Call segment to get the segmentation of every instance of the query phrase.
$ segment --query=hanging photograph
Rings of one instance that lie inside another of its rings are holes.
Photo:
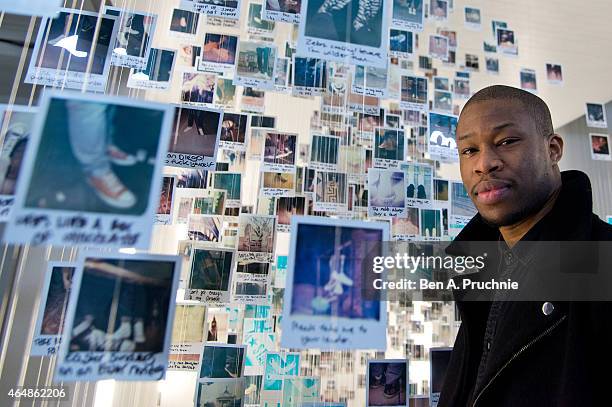
[[[54,18],[44,18],[41,23],[25,78],[24,83],[62,88],[85,90],[97,92],[105,92],[113,48],[113,43],[119,28],[119,22],[113,16],[101,16],[97,13],[70,9],[62,9]]]
[[[161,184],[161,171],[171,125],[171,108],[166,105],[117,97],[65,92],[61,93],[47,92],[43,96],[36,122],[26,153],[22,175],[19,180],[14,212],[4,237],[6,242],[80,246],[148,248],[155,211],[157,207]],[[79,222],[66,221],[78,215]]]
[[[265,20],[274,21],[297,24],[300,24],[300,13],[302,0],[265,0],[264,4],[264,8],[261,13],[261,18]]]
[[[295,173],[295,167],[297,140],[297,134],[268,131],[265,136],[262,171]]]
[[[448,38],[443,36],[437,35],[429,35],[429,55],[433,58],[438,59],[445,62],[448,58],[449,47],[449,43]]]
[[[302,22],[299,26],[299,32],[297,52],[301,56],[318,58],[350,64],[381,67],[385,67],[387,63],[387,51],[391,0],[363,0],[355,1],[347,0],[343,1],[321,0],[302,0],[302,6],[301,10]]]
[[[195,39],[198,28],[198,24],[200,15],[186,9],[175,8],[173,11],[170,22],[170,33],[175,36],[184,38]]]
[[[447,0],[430,0],[429,18],[435,21],[442,22],[446,22],[448,19],[449,9]]]
[[[134,69],[130,71],[127,84],[127,88],[141,89],[164,90],[169,89],[175,62],[176,51],[174,50],[159,48],[151,48],[149,54],[148,60],[144,69],[140,70]]]
[[[346,173],[317,171],[315,175],[314,184],[314,193],[313,208],[317,211],[328,211],[333,212],[342,211],[346,211],[348,206],[348,186]]]
[[[586,103],[586,121],[587,127],[598,128],[604,128],[608,128],[606,111],[604,104],[592,103]]]
[[[399,168],[401,162],[405,160],[405,137],[403,129],[394,129],[378,128],[375,130],[374,143],[374,151],[373,168]]]
[[[465,13],[465,26],[469,29],[479,31],[482,27],[481,11],[479,8],[469,7],[466,6],[464,9]]]
[[[368,267],[364,264],[366,253],[373,257],[383,249],[375,244],[389,239],[389,223],[377,222],[366,222],[318,217],[294,216],[292,220],[286,285],[283,308],[281,347],[300,349],[385,349],[387,336],[375,334],[385,329],[387,318],[385,302],[364,297],[364,274]],[[369,249],[379,250],[373,254]]]
[[[219,144],[221,148],[234,150],[235,151],[246,151],[246,139],[248,123],[248,115],[237,113],[224,112],[221,127],[220,141]]]
[[[418,240],[420,236],[419,219],[420,214],[418,208],[408,207],[406,210],[406,214],[405,218],[395,217],[391,219],[391,238],[395,241],[413,241]]]
[[[178,287],[180,260],[178,256],[147,255],[104,255],[84,254],[81,258],[73,280],[65,328],[66,338],[62,342],[54,378],[58,381],[89,381],[107,379],[126,381],[150,381],[164,378],[168,360],[175,305],[175,294]]]
[[[340,143],[340,138],[336,136],[317,134],[313,134],[311,141],[309,168],[324,171],[335,171],[338,167],[338,159]]]
[[[328,78],[327,61],[323,59],[315,58],[310,58],[294,56],[292,67],[293,77],[292,82],[293,88],[293,94],[299,96],[319,96],[326,90]]]
[[[18,178],[21,172],[24,157],[29,140],[31,136],[36,115],[36,108],[17,105],[0,105],[0,140],[2,140],[2,146],[0,150],[0,222],[6,222],[11,216],[13,205],[14,207],[15,194]]]
[[[232,278],[232,272],[235,266],[235,252],[232,250],[216,248],[210,248],[202,246],[193,246],[191,251],[190,270],[189,277],[186,283],[185,296],[185,300],[197,301],[205,304],[212,305],[229,303]]]
[[[277,50],[276,46],[270,43],[249,41],[239,41],[239,46],[238,59],[236,65],[236,70],[234,76],[234,83],[238,85],[263,89],[272,89],[274,86],[274,68],[277,55]]]
[[[389,54],[392,56],[404,58],[408,58],[412,55],[414,51],[413,44],[413,33],[409,31],[392,28],[389,35]]]
[[[174,121],[168,150],[164,164],[175,167],[211,170],[215,169],[217,151],[220,141],[223,114],[221,110],[209,108],[192,106],[182,106],[173,105]]]
[[[277,223],[276,228],[277,232],[289,232],[291,218],[296,215],[304,215],[306,206],[306,197],[302,196],[297,196],[293,197],[279,197],[276,201],[276,209]]]
[[[223,216],[213,215],[203,215],[189,214],[187,222],[187,235],[189,240],[207,242],[217,243],[221,241],[222,223]]]
[[[197,305],[184,303],[176,303],[175,313],[172,331],[172,336],[168,359],[169,359],[168,370],[197,371],[200,357],[204,343],[206,340],[206,326],[207,308],[201,305]]]
[[[174,204],[176,177],[174,176],[163,176],[162,184],[158,207],[155,216],[155,224],[162,225],[166,225],[171,224]]]
[[[547,63],[546,66],[547,78],[548,84],[559,85],[563,84],[563,70],[561,65],[557,64],[553,64]]]
[[[215,91],[214,104],[216,108],[226,109],[230,109],[234,107],[235,103],[236,93],[236,85],[234,85],[233,80],[229,78],[221,77],[217,77],[217,82]]]
[[[368,67],[366,66],[358,65],[354,67],[354,72],[352,86],[352,93],[362,94],[375,97],[384,98],[386,97],[387,89],[387,68]]]
[[[424,9],[423,0],[393,0],[392,11],[392,26],[395,27],[412,31],[423,31]]]
[[[405,187],[405,181],[404,172],[400,171],[383,169],[370,169],[368,173],[368,217],[404,217],[406,212]]]
[[[381,406],[398,407],[406,407],[409,405],[408,400],[409,387],[408,376],[408,360],[404,359],[385,359],[371,360],[367,360],[366,403],[367,407]]]
[[[591,156],[593,160],[612,161],[612,153],[610,147],[610,139],[609,135],[605,134],[590,134],[591,148]]]
[[[208,16],[207,24],[211,25],[210,20],[211,17],[220,17],[224,19],[228,19],[237,20],[240,15],[241,0],[180,0],[180,5],[181,9],[189,10],[200,14]]]
[[[225,172],[215,172],[213,179],[213,187],[217,189],[221,189],[226,191],[226,203],[225,201],[226,208],[240,208],[241,190],[241,173]]]
[[[237,251],[238,249],[238,260],[242,262],[249,261],[262,262],[271,261],[273,257],[275,234],[275,227],[276,217],[273,215],[262,215],[240,214],[239,219],[238,242]]]
[[[526,90],[533,93],[537,93],[537,85],[536,74],[535,70],[531,69],[521,69],[520,74],[521,89]]]
[[[182,76],[181,103],[185,105],[204,106],[212,104],[215,93],[215,88],[217,80],[217,74],[211,73],[201,73],[183,72]]]
[[[114,40],[111,62],[112,65],[126,67],[136,69],[143,69],[146,67],[151,46],[151,42],[154,34],[157,21],[157,15],[148,13],[124,11],[123,9],[116,7],[104,6],[104,14],[116,17],[116,21],[119,26],[118,31]]]
[[[52,356],[57,354],[62,338],[64,326],[67,318],[67,310],[76,264],[71,262],[49,262],[47,268],[45,275],[42,292],[40,298],[40,303],[30,355],[35,356]]]
[[[427,78],[408,75],[401,75],[401,91],[400,106],[402,109],[406,109],[426,111],[428,107],[428,82]]]
[[[518,56],[518,49],[515,36],[515,31],[504,28],[497,27],[496,35],[498,48],[501,53],[505,55],[512,56]]]
[[[293,172],[271,171],[273,172],[263,171],[261,174],[261,195],[268,198],[281,197],[291,197],[295,195],[296,174]]]
[[[438,113],[430,112],[428,122],[429,126],[428,137],[428,152],[432,158],[447,162],[456,162],[458,159],[458,155],[456,139],[457,116]]]
[[[401,168],[405,175],[406,181],[406,205],[409,207],[430,208],[432,204],[433,194],[433,170],[432,165],[412,163],[402,163]]]
[[[204,39],[204,43],[199,61],[198,70],[218,73],[227,77],[234,74],[238,43],[238,37],[224,34],[206,33]]]

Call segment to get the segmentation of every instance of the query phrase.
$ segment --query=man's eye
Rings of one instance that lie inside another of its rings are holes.
[[[462,154],[465,155],[469,155],[473,154],[476,150],[477,149],[471,148],[466,148],[462,150]]]
[[[503,139],[499,144],[500,146],[507,145],[511,144],[519,140],[517,139]]]

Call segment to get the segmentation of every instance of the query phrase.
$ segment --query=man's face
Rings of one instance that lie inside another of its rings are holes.
[[[470,105],[462,114],[457,129],[457,138],[462,180],[471,198],[484,220],[497,227],[511,225],[538,211],[545,203],[554,187],[553,166],[548,142],[549,138],[539,134],[535,122],[523,106],[518,102],[504,100],[496,101],[491,100]]]

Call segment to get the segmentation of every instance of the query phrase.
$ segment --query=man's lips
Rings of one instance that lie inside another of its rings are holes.
[[[473,193],[478,202],[487,205],[492,205],[500,202],[506,198],[511,188],[511,183],[499,180],[493,180],[489,181],[482,181],[475,186]]]

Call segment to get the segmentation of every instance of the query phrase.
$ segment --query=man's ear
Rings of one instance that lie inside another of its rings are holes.
[[[564,144],[563,140],[560,135],[556,134],[552,134],[549,138],[548,142],[548,146],[550,158],[554,165],[557,165],[561,159],[563,155],[563,148]]]

